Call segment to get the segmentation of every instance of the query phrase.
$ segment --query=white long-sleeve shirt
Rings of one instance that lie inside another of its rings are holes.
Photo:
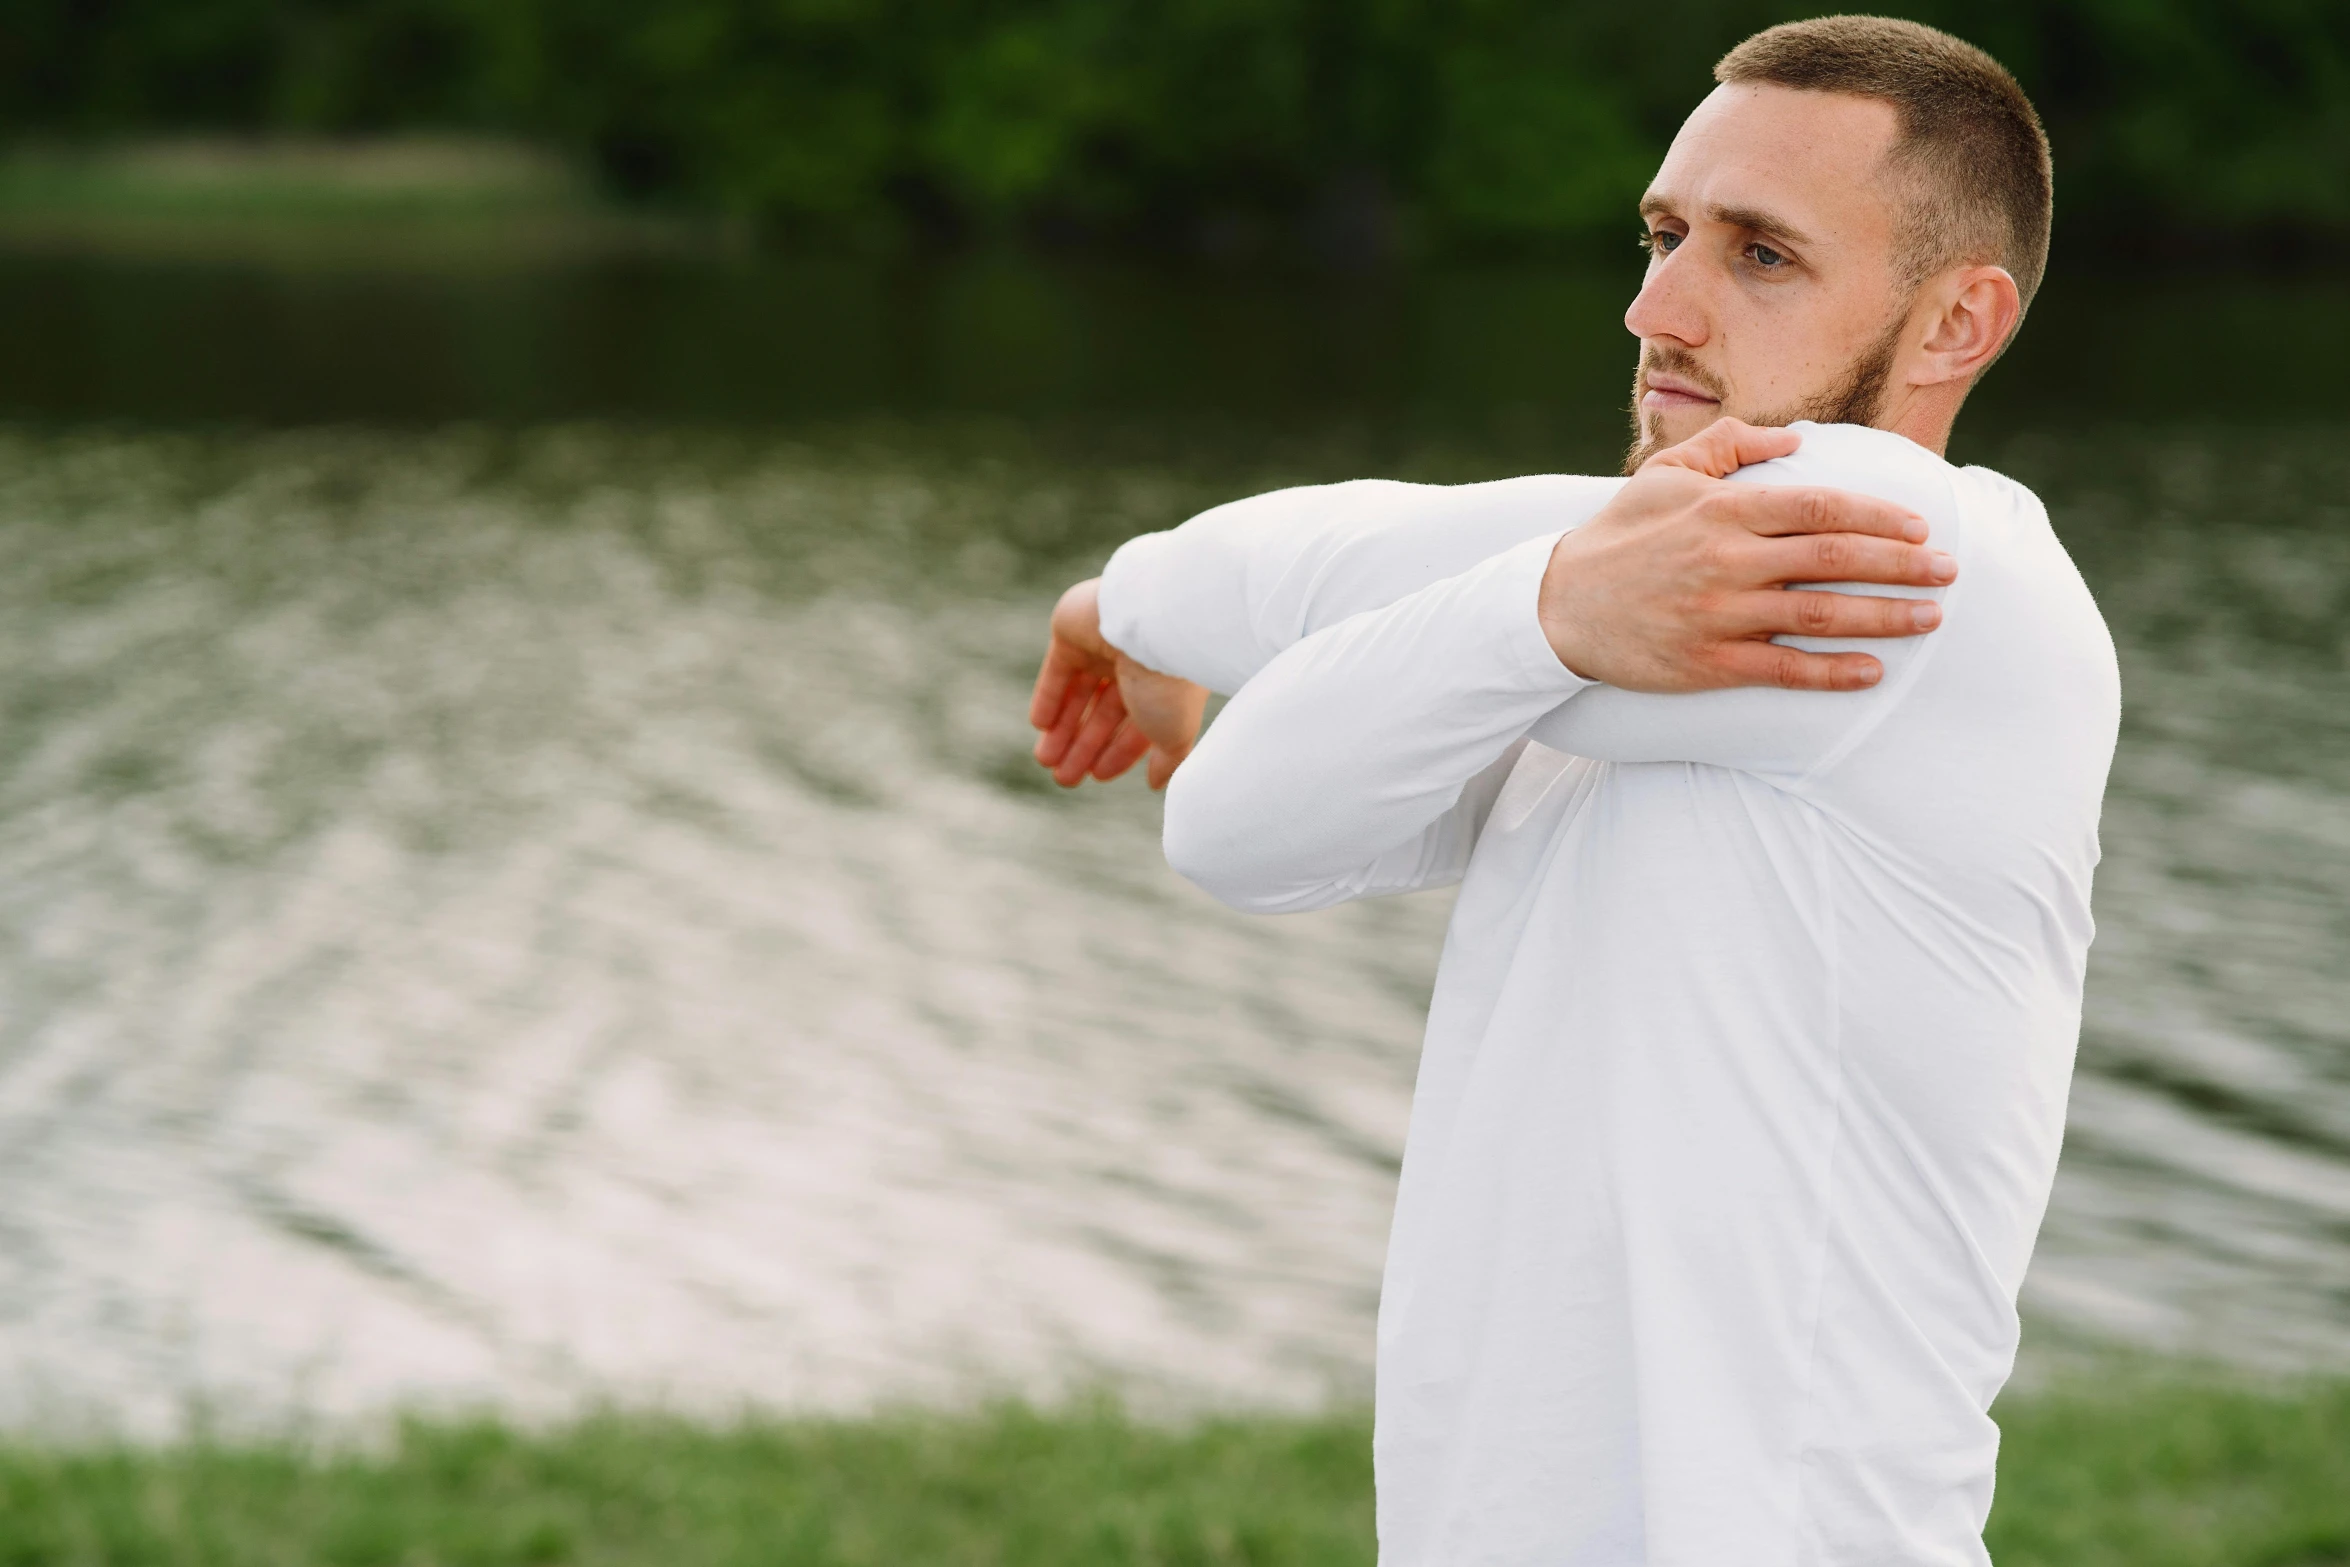
[[[1741,690],[1657,697],[1588,684],[1562,666],[1537,623],[1537,590],[1555,539],[1603,506],[1622,480],[1543,476],[1450,488],[1366,481],[1257,496],[1124,546],[1105,571],[1100,600],[1108,639],[1147,665],[1237,693],[1168,789],[1165,847],[1176,869],[1236,907],[1277,912],[1461,880],[1432,1003],[1380,1305],[1375,1448],[1386,1567],[1980,1567],[1998,1436],[1986,1411],[2014,1360],[2017,1293],[2052,1183],[2078,1027],[2099,806],[2119,720],[2118,668],[2101,616],[2031,493],[1989,470],[1955,468],[1894,434],[1800,424],[1801,450],[1736,478],[1840,486],[1909,505],[1960,563],[1940,631],[1910,640],[1795,644],[1866,648],[1885,661],[1883,681],[1862,694]]]

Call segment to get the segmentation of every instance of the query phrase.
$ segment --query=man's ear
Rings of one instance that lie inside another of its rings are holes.
[[[1954,270],[1934,284],[1929,295],[1936,307],[1925,323],[1926,334],[1912,380],[1920,385],[1969,380],[1995,360],[2013,335],[2022,313],[2021,295],[2011,274],[1995,265],[1975,265]]]

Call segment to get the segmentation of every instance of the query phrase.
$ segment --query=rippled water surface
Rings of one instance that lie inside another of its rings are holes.
[[[407,432],[128,433],[68,426],[0,435],[0,1280],[0,1422],[172,1425],[197,1408],[265,1421],[443,1400],[549,1411],[599,1399],[830,1407],[1108,1382],[1175,1400],[1306,1402],[1366,1388],[1376,1275],[1444,896],[1257,922],[1218,909],[1159,863],[1156,802],[1135,784],[1060,796],[1025,761],[1024,690],[1050,595],[1118,540],[1244,490],[1368,469],[1453,479],[1529,466],[1522,452],[1351,450],[1126,456],[935,421],[804,434],[673,434],[582,425]],[[2106,1340],[2270,1364],[2350,1366],[2350,509],[2350,459],[2335,428],[2260,434],[2145,424],[1990,440],[1972,452],[2041,488],[2117,631],[2129,706],[2106,822],[2088,1020],[2063,1175],[2026,1298],[2035,1349]]]

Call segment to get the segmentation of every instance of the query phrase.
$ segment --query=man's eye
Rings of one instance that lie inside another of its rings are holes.
[[[1767,269],[1775,268],[1785,263],[1786,257],[1769,246],[1759,243],[1747,246],[1747,254],[1759,265]]]
[[[1682,236],[1668,231],[1650,231],[1642,236],[1641,242],[1643,246],[1654,254],[1668,254],[1676,248],[1681,241]]]

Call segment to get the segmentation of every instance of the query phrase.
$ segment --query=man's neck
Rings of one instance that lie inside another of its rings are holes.
[[[1904,387],[1871,425],[1902,436],[1938,456],[1946,458],[1949,438],[1966,391],[1943,385]]]

